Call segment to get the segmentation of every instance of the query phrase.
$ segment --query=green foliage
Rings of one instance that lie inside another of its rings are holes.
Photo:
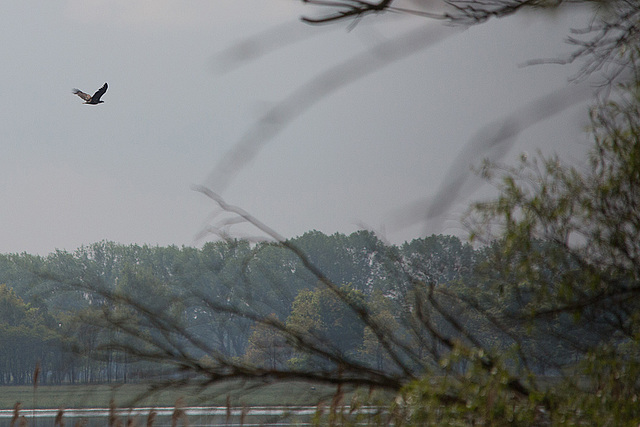
[[[366,361],[374,368],[380,371],[389,370],[393,367],[393,362],[390,356],[379,339],[375,330],[370,326],[365,326],[363,333],[363,340],[361,348],[359,352],[359,357]],[[373,318],[376,325],[385,325],[385,328],[396,334],[400,334],[402,330],[401,326],[393,313],[394,308],[391,300],[383,295],[381,291],[376,291],[370,297],[367,306]]]
[[[310,251],[312,262],[323,266],[338,284],[352,278],[357,283],[344,287],[328,287],[310,272],[299,257],[281,244],[266,243],[252,244],[239,240],[211,242],[200,248],[153,247],[99,242],[72,252],[57,251],[46,257],[33,257],[26,254],[0,257],[0,278],[18,286],[19,294],[32,310],[45,316],[61,335],[46,358],[39,360],[48,367],[47,380],[56,383],[135,381],[153,375],[166,375],[173,368],[164,361],[187,357],[191,366],[200,372],[227,362],[245,361],[260,367],[290,368],[297,373],[312,365],[334,366],[334,362],[302,352],[290,353],[297,344],[293,331],[314,337],[304,345],[317,345],[353,362],[398,375],[398,364],[405,363],[406,355],[390,355],[389,350],[393,345],[381,335],[392,335],[405,345],[410,345],[412,333],[406,319],[401,319],[410,283],[407,271],[447,283],[445,277],[459,279],[473,270],[465,262],[474,257],[468,245],[462,245],[458,239],[446,236],[433,236],[398,247],[383,244],[370,232],[326,236],[314,231],[293,240]],[[289,319],[290,331],[278,331],[270,318]],[[14,300],[4,312],[7,317],[21,315]],[[278,351],[268,354],[269,343],[277,343]],[[371,311],[368,318],[361,318],[364,311]]]
[[[636,85],[625,88],[618,100],[596,106],[591,111],[594,146],[590,153],[590,168],[585,170],[565,165],[556,157],[529,160],[523,158],[519,166],[503,168],[499,198],[493,202],[477,204],[470,222],[477,236],[493,242],[485,253],[488,267],[486,285],[482,292],[487,312],[493,295],[503,308],[494,311],[495,315],[508,329],[520,351],[517,360],[528,367],[529,375],[540,371],[533,366],[550,368],[557,380],[548,388],[529,388],[548,396],[543,406],[554,423],[586,423],[600,425],[637,425],[640,415],[636,402],[640,393],[639,372],[640,316],[640,188],[637,184],[640,178],[640,105]],[[498,168],[486,166],[485,175],[490,177]]]
[[[265,369],[275,369],[287,364],[291,355],[291,348],[282,333],[268,324],[262,322],[254,324],[250,335],[246,352],[244,357],[247,362]],[[275,324],[280,322],[274,314],[266,318]]]
[[[33,373],[36,365],[42,360],[44,364],[43,369],[49,369],[53,364],[53,359],[57,357],[56,351],[63,341],[52,318],[47,314],[46,310],[33,307],[26,303],[9,287],[3,284],[0,288],[0,384],[26,384],[33,381]]]
[[[365,325],[353,310],[350,305],[362,305],[364,301],[364,295],[348,286],[343,286],[336,292],[332,289],[320,287],[313,291],[307,290],[301,291],[293,302],[291,313],[287,319],[287,327],[299,335],[304,336],[314,341],[314,346],[330,352],[335,351],[342,355],[353,354],[362,343]]]

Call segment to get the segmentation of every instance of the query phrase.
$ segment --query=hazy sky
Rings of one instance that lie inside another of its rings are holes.
[[[3,142],[0,158],[0,252],[47,253],[56,249],[69,250],[104,239],[122,243],[195,245],[194,238],[215,208],[207,198],[191,189],[194,184],[211,184],[206,179],[268,111],[315,76],[404,33],[441,24],[413,16],[386,15],[367,18],[349,32],[345,24],[316,28],[299,22],[299,15],[318,12],[292,0],[91,0],[2,1],[0,13],[0,134]],[[565,87],[572,70],[562,66],[519,67],[526,60],[557,55],[571,51],[563,42],[569,28],[583,23],[576,12],[540,16],[525,14],[452,34],[445,40],[371,73],[363,68],[364,77],[335,90],[304,110],[269,140],[219,191],[229,203],[239,205],[290,238],[310,230],[349,233],[365,226],[395,243],[431,232],[455,233],[455,222],[429,230],[422,224],[398,228],[404,207],[434,195],[457,154],[482,127],[523,106],[536,97]],[[585,147],[577,110],[552,118],[521,134],[511,153],[549,147],[578,160]],[[240,63],[228,63],[229,48],[245,41],[241,53],[251,53],[252,41],[276,42],[281,47]],[[102,105],[88,106],[70,92],[75,87],[91,94],[106,82],[110,83]]]

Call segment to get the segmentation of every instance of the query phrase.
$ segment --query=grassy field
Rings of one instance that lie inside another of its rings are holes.
[[[330,398],[335,392],[335,388],[329,387],[312,386],[306,383],[290,382],[259,386],[239,383],[213,386],[202,392],[192,388],[175,389],[163,392],[138,400],[148,389],[146,385],[136,384],[112,385],[85,385],[39,386],[35,392],[33,386],[8,386],[0,387],[0,409],[12,409],[16,402],[21,402],[23,409],[40,408],[75,408],[108,407],[111,399],[121,408],[136,406],[172,407],[178,398],[182,398],[186,406],[226,406],[228,398],[232,406],[311,405]]]

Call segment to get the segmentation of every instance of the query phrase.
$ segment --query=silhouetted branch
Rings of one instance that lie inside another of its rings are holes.
[[[411,31],[399,37],[386,41],[335,66],[328,68],[317,75],[310,78],[308,82],[299,87],[278,103],[249,128],[231,150],[225,155],[205,181],[204,186],[221,193],[233,179],[235,175],[250,163],[264,146],[297,118],[316,104],[336,91],[403,58],[432,46],[452,35],[458,33],[456,29],[440,27],[428,27]]]
[[[341,289],[327,277],[325,273],[311,262],[307,254],[290,241],[243,209],[229,204],[220,196],[206,187],[196,186],[196,190],[204,194],[221,207],[224,211],[234,213],[276,241],[282,246],[294,254],[302,263],[307,270],[321,283],[329,289],[358,316],[363,323],[372,329],[379,341],[396,365],[403,373],[405,379],[413,378],[413,372],[401,358],[399,350],[410,356],[413,363],[418,361],[410,349],[382,326],[375,321],[368,309],[349,300]],[[295,333],[280,323],[270,318],[265,318],[261,316],[250,316],[251,320],[274,327],[294,340],[305,349],[312,353],[319,353],[318,348],[308,341],[308,337]],[[321,352],[321,356],[333,361],[341,366],[352,364],[334,353]],[[215,310],[223,310],[223,307],[215,306]],[[362,365],[357,368],[363,370]],[[205,300],[204,295],[199,296]],[[213,304],[209,300],[207,304]]]
[[[445,213],[454,203],[467,194],[461,194],[464,185],[468,183],[473,171],[473,163],[486,159],[495,162],[504,157],[515,142],[517,136],[530,127],[554,116],[567,109],[578,105],[592,99],[594,91],[586,84],[569,86],[545,95],[528,103],[523,107],[510,114],[506,117],[488,125],[473,136],[455,158],[434,197],[429,201],[426,213],[418,216],[428,221],[439,217]],[[479,185],[476,180],[474,191]]]
[[[303,17],[302,21],[313,24],[324,24],[349,18],[359,18],[370,13],[378,13],[388,9],[393,0],[382,0],[378,3],[374,3],[361,0],[327,1],[323,0],[303,0],[303,2],[315,5],[341,9],[341,10],[332,15],[327,16],[320,18],[313,18]]]

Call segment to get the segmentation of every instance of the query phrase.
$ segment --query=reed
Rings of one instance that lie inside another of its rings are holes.
[[[33,378],[33,423],[34,427],[38,426],[37,425],[37,420],[35,416],[35,409],[37,406],[37,392],[38,382],[41,370],[39,361],[38,360],[34,369]]]
[[[14,408],[13,416],[10,423],[10,426],[13,427],[15,426],[20,417],[20,413],[21,407],[22,405],[20,401],[19,401],[15,403]]]
[[[184,409],[184,399],[181,397],[176,400],[174,407],[174,410],[172,414],[172,418],[171,425],[173,427],[177,427],[181,420],[183,427],[188,427],[188,418],[186,413]]]
[[[65,426],[64,419],[64,408],[60,407],[56,415],[54,422],[54,427],[63,427]]]

